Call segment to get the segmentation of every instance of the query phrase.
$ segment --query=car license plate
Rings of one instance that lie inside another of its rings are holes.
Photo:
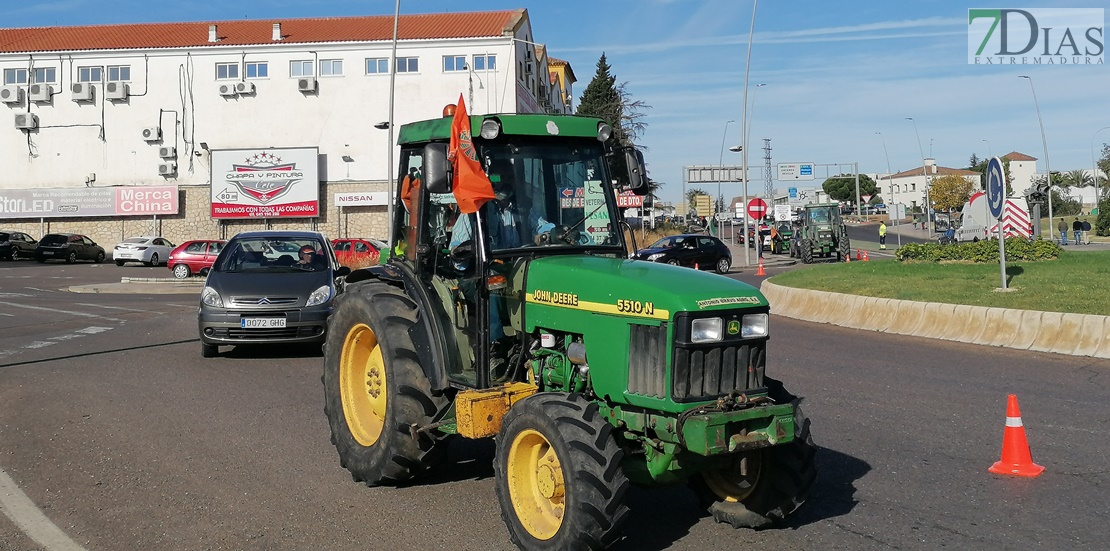
[[[52,251],[43,251],[43,255],[46,256],[51,256],[55,253]]]
[[[241,328],[282,328],[286,327],[286,318],[241,318]]]

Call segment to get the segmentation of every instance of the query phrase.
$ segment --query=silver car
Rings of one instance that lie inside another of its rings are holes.
[[[239,233],[227,242],[209,272],[202,292],[198,315],[198,323],[202,357],[216,357],[221,345],[288,343],[322,344],[326,338],[326,322],[332,310],[333,299],[342,289],[342,277],[350,273],[349,268],[339,266],[329,240],[319,232],[270,230]]]

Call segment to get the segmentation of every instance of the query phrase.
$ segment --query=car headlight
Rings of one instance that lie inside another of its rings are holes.
[[[205,286],[202,291],[201,302],[205,305],[222,308],[224,305],[221,296],[213,287]]]
[[[722,330],[722,318],[706,318],[693,320],[691,327],[691,342],[696,343],[717,342],[722,340],[723,333]]]
[[[658,259],[663,257],[665,253],[657,253],[649,255],[646,259],[646,260],[650,261],[654,261]]]
[[[332,287],[329,285],[323,285],[310,294],[306,303],[306,306],[313,306],[326,303],[332,296]]]
[[[742,316],[741,338],[746,338],[767,337],[769,326],[769,316],[766,312],[761,314],[753,314]]]

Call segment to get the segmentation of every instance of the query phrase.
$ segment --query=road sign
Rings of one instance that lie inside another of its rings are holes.
[[[797,180],[814,180],[814,163],[782,163],[778,165],[778,180],[782,181]]]
[[[710,196],[706,195],[696,195],[694,201],[694,205],[697,216],[702,217],[706,217],[712,215],[712,205]]]
[[[618,208],[639,208],[643,207],[644,197],[639,195],[632,191],[624,191],[619,194],[617,198],[618,202]]]
[[[868,204],[873,196],[874,195],[862,195],[861,197],[864,204]]]
[[[752,198],[747,205],[747,212],[750,217],[756,220],[759,220],[766,217],[768,204],[762,198]]]
[[[1002,163],[999,158],[995,157],[989,160],[987,171],[987,181],[986,192],[989,209],[992,217],[996,219],[1001,217],[1005,200],[1005,176]]]
[[[798,189],[795,187],[789,187],[788,190],[789,198],[792,199],[797,199],[798,197]]]

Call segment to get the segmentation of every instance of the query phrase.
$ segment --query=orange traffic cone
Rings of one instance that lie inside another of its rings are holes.
[[[845,260],[844,258],[845,263],[850,263],[851,261],[851,254],[847,254],[849,255],[845,255]]]
[[[1030,450],[1027,442],[1016,395],[1010,394],[1008,398],[1005,429],[1001,457],[1000,461],[993,464],[988,470],[993,473],[1029,477],[1036,477],[1046,468],[1032,462]]]
[[[758,269],[755,275],[760,276],[765,276],[766,274],[764,267],[762,258],[760,258],[758,264]]]
[[[695,265],[695,270],[700,270],[699,263],[696,262]]]
[[[858,247],[857,249],[856,256],[856,260],[861,260],[861,251]]]
[[[863,256],[862,261],[866,262],[869,261],[869,258],[866,250],[863,251]]]

